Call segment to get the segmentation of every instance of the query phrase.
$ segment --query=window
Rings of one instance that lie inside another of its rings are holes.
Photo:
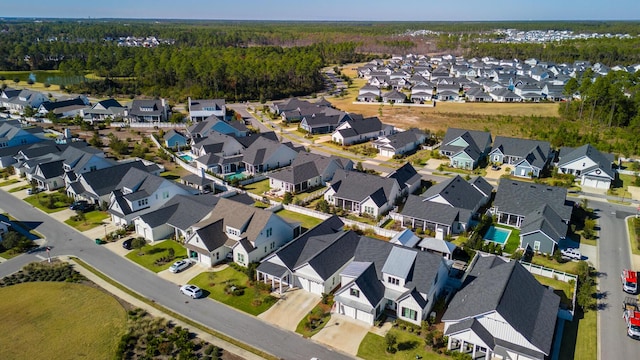
[[[272,228],[270,228],[266,230],[266,237],[270,237],[271,236],[273,231],[272,232]]]
[[[389,276],[387,282],[394,285],[399,285],[399,279],[394,277]]]
[[[145,198],[145,199],[138,200],[138,206],[144,206],[148,204],[148,199]]]
[[[275,242],[272,242],[270,245],[270,249],[274,249],[275,247]]]
[[[163,199],[165,199],[169,198],[169,193],[170,192],[166,191],[164,192],[163,193]]]
[[[417,312],[414,310],[409,308],[403,307],[402,308],[402,317],[403,317],[414,320],[414,321],[417,320]]]
[[[238,263],[244,264],[245,258],[244,259],[244,254],[240,253],[239,252],[237,257],[238,259]]]
[[[359,290],[355,288],[351,288],[350,291],[350,295],[355,297],[359,297],[360,292]]]
[[[367,214],[374,215],[374,208],[369,206],[364,206],[364,212]]]
[[[97,166],[90,166],[90,171],[96,171],[97,170]]]
[[[534,241],[534,251],[539,251],[540,249],[540,241]]]

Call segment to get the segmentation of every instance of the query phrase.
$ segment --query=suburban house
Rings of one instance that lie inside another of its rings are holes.
[[[194,122],[202,121],[212,116],[214,116],[220,119],[224,120],[226,115],[226,110],[225,99],[192,99],[189,96],[188,103],[189,119]]]
[[[115,120],[124,118],[125,114],[126,108],[120,104],[117,100],[113,99],[107,99],[99,102],[88,108],[84,108],[80,113],[84,120],[92,124],[96,122],[103,122],[109,120]]]
[[[440,154],[449,157],[451,167],[471,170],[477,167],[479,163],[487,154],[491,148],[492,138],[489,132],[469,130],[454,128],[448,128],[440,149]]]
[[[2,106],[6,108],[9,113],[23,114],[26,108],[38,109],[40,105],[49,99],[42,93],[30,90],[3,89]]]
[[[394,130],[394,126],[383,124],[377,117],[363,118],[353,117],[341,123],[332,134],[332,141],[342,145],[350,145],[365,142],[379,137],[393,134]]]
[[[377,102],[381,95],[381,92],[379,88],[375,86],[368,84],[359,89],[359,93],[357,97],[357,101],[366,102]]]
[[[347,114],[347,113],[335,111],[329,114],[325,113],[315,113],[311,115],[305,116],[301,119],[299,127],[303,130],[310,134],[323,134],[332,132],[341,124],[345,121],[352,118],[352,115]]]
[[[424,131],[412,127],[411,129],[393,134],[381,136],[371,144],[378,150],[380,155],[390,157],[411,153],[418,149],[421,145],[425,143],[427,136]]]
[[[473,359],[481,357],[488,359],[548,359],[551,354],[560,301],[559,296],[554,293],[553,289],[542,285],[517,261],[506,262],[497,256],[477,257],[472,269],[464,278],[462,287],[453,297],[442,319],[444,323],[444,335],[448,337],[447,349],[471,354]]]
[[[141,215],[156,209],[173,197],[177,195],[195,195],[199,193],[198,190],[191,188],[149,173],[132,166],[125,174],[110,195],[108,211],[114,224],[120,226],[125,226],[130,224],[134,218]]]
[[[442,231],[443,236],[460,233],[469,227],[472,220],[479,217],[478,211],[490,201],[493,188],[483,177],[477,177],[466,181],[458,175],[457,176],[432,186],[422,196],[409,195],[400,214],[401,225],[406,228],[428,230],[437,234]]]
[[[191,233],[191,226],[197,223],[205,217],[215,206],[220,198],[212,195],[200,195],[196,196],[188,195],[176,195],[170,199],[159,208],[133,218],[136,235],[142,237],[151,242],[172,237],[177,240],[185,240]]]
[[[222,156],[239,155],[245,148],[244,144],[237,138],[231,135],[226,135],[215,131],[210,133],[205,137],[196,137],[191,139],[191,152],[196,156],[203,156],[207,154],[214,154]],[[197,124],[202,124],[205,122],[201,122]]]
[[[110,167],[116,164],[115,160],[107,159],[103,151],[99,149],[89,146],[85,143],[80,142],[66,148],[60,156],[64,159],[63,166],[66,175],[72,182],[80,174]]]
[[[388,242],[363,236],[358,243],[353,260],[341,273],[341,288],[334,294],[335,312],[364,322],[370,325],[384,312],[392,313],[400,320],[407,321],[417,325],[427,318],[438,298],[443,295],[448,276],[449,269],[443,257],[437,255],[392,244]]]
[[[18,120],[5,120],[0,122],[0,149],[7,148],[16,147],[16,146],[32,144],[44,141],[46,138],[43,129],[39,127],[35,127],[23,128]]]
[[[72,117],[79,114],[89,105],[87,97],[79,97],[81,96],[70,99],[54,101],[46,101],[41,104],[37,109],[37,113],[42,115],[46,115],[52,112],[57,117]]]
[[[567,174],[571,174],[580,179],[580,185],[600,189],[609,189],[612,181],[616,179],[616,171],[613,169],[614,155],[609,153],[602,153],[589,144],[576,148],[561,148],[559,154],[559,160],[557,166],[560,173]]]
[[[429,237],[425,237],[416,245],[420,250],[430,252],[438,255],[448,260],[452,260],[453,254],[456,248],[456,245],[450,242],[440,238]]]
[[[297,193],[320,186],[324,186],[327,181],[331,181],[337,168],[349,171],[353,169],[353,162],[349,159],[333,156],[329,157],[311,153],[304,151],[300,151],[290,166],[278,170],[267,175],[269,182],[270,189],[282,195],[286,192]]]
[[[319,114],[333,115],[341,112],[332,108],[330,103],[322,98],[315,103],[313,103],[295,98],[290,98],[284,101],[274,102],[272,109],[273,112],[281,116],[284,122],[288,123],[301,121],[304,117],[308,117]]]
[[[188,146],[188,140],[186,136],[181,132],[174,129],[171,129],[164,134],[163,139],[165,147],[177,150],[184,149]]]
[[[268,139],[264,137],[260,137],[243,152],[243,161],[246,170],[249,174],[253,175],[286,166],[290,165],[297,155],[304,148],[297,147],[290,142],[282,143]]]
[[[567,232],[567,225],[570,221],[573,208],[573,202],[566,200],[567,188],[502,179],[499,184],[491,211],[496,217],[498,223],[519,228],[521,232],[521,247],[526,249],[528,245],[532,250],[549,254],[553,253],[561,239],[565,237]]]
[[[110,167],[105,168],[79,174],[75,180],[69,182],[66,187],[66,194],[76,200],[84,200],[95,205],[101,206],[109,203],[109,197],[112,191],[116,190],[117,185],[127,172],[134,167],[159,176],[160,168],[156,165],[146,165],[141,161],[130,161],[128,162],[118,163]]]
[[[63,166],[63,159],[57,158],[43,162],[38,163],[32,173],[27,174],[27,180],[30,182],[34,180],[37,182],[37,188],[50,191],[63,187],[65,183],[64,177],[65,173]]]
[[[387,175],[387,178],[395,179],[398,183],[400,190],[402,196],[406,196],[415,192],[420,187],[422,183],[422,179],[413,166],[408,162],[402,166]]]
[[[272,289],[277,289],[280,294],[292,288],[299,288],[317,295],[328,294],[340,284],[340,274],[353,259],[356,247],[361,237],[354,232],[342,230],[344,224],[338,217],[333,215],[273,253],[264,258],[256,270],[257,280],[266,283],[271,283]]]
[[[192,226],[193,231],[185,243],[189,257],[206,266],[211,266],[228,258],[245,267],[251,263],[259,261],[267,255],[275,251],[299,235],[300,229],[299,224],[290,224],[271,211],[236,202],[222,197],[211,212],[205,216],[203,220]]]
[[[159,100],[133,100],[127,114],[131,122],[166,122],[168,118],[169,107],[164,98]]]
[[[204,138],[215,132],[223,134],[241,137],[247,136],[248,132],[248,129],[244,123],[240,121],[234,120],[228,122],[215,116],[211,116],[201,121],[195,123],[187,129],[188,136],[192,138]]]
[[[489,153],[489,161],[493,163],[514,165],[511,175],[522,177],[539,177],[541,173],[549,164],[553,158],[553,154],[550,144],[545,141],[541,141],[525,139],[497,136],[494,141],[492,150]]]
[[[338,169],[335,173],[333,180],[327,183],[329,188],[324,195],[324,199],[331,205],[358,214],[366,214],[375,218],[385,213],[393,208],[397,199],[401,197],[401,189],[396,179],[390,178],[385,178],[375,175]]]
[[[382,101],[385,103],[402,103],[406,102],[407,98],[407,96],[403,93],[396,90],[392,90],[388,92],[383,94],[382,95]]]

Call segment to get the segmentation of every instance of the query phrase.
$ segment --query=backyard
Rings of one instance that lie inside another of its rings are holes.
[[[173,262],[187,257],[186,248],[175,241],[171,240],[165,240],[155,244],[148,244],[139,250],[135,249],[129,252],[126,256],[127,258],[148,269],[156,273],[168,269]],[[173,252],[173,256],[171,256],[171,252]]]
[[[578,261],[568,261],[560,263],[555,260],[544,255],[534,255],[532,259],[531,263],[553,269],[573,274],[577,274],[578,265]]]
[[[249,283],[249,279],[246,274],[231,267],[228,267],[223,270],[216,272],[204,272],[191,279],[189,283],[199,286],[205,293],[209,297],[225,304],[252,315],[258,315],[271,307],[276,301],[268,289],[259,289]]]
[[[242,188],[247,191],[257,195],[261,196],[270,189],[269,183],[269,179],[265,179],[257,182],[246,185]]]
[[[102,211],[96,210],[84,213],[84,218],[80,215],[75,215],[65,221],[65,223],[73,227],[82,232],[104,224],[106,224],[102,221],[109,218],[109,214]]]
[[[561,303],[566,305],[570,308],[572,308],[572,302],[573,296],[574,286],[570,283],[543,276],[537,275],[534,274],[534,277],[542,284],[553,288],[555,293],[561,297]]]
[[[302,214],[288,210],[279,210],[276,214],[282,217],[286,220],[300,223],[303,228],[307,230],[312,228],[317,225],[323,221],[322,219]]]

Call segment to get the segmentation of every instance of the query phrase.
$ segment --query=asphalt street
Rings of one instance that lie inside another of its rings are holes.
[[[192,300],[179,293],[178,286],[167,281],[103,247],[96,245],[94,241],[66,225],[59,222],[23,201],[0,189],[0,207],[28,225],[46,237],[46,245],[51,247],[51,256],[67,255],[78,257],[116,281],[165,307],[226,335],[283,359],[301,360],[316,357],[323,359],[351,359],[351,357],[303,338],[297,334],[277,328],[257,318],[245,314],[218,302],[204,299]],[[21,255],[0,264],[0,278],[17,271],[24,265],[33,261],[42,261],[37,255],[46,256],[45,252]]]
[[[596,264],[599,272],[599,298],[598,302],[599,320],[599,359],[638,359],[640,348],[640,342],[627,336],[624,321],[622,317],[622,301],[627,294],[623,292],[620,279],[621,269],[630,268],[631,262],[629,244],[627,234],[625,218],[631,215],[635,215],[632,208],[598,201],[590,200],[589,206],[597,211],[599,227],[598,254],[599,264]]]

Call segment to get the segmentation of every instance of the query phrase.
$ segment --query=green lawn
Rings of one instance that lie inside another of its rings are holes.
[[[0,253],[0,257],[8,260],[21,254],[20,252],[16,252],[11,249],[1,252]]]
[[[30,186],[29,184],[25,184],[25,185],[20,186],[9,189],[8,193],[13,193],[24,190],[30,188]]]
[[[265,180],[260,181],[250,184],[244,186],[244,190],[261,196],[267,191],[270,189],[269,183],[269,179],[265,179]]]
[[[102,225],[104,220],[110,217],[106,212],[100,211],[92,211],[85,214],[85,220],[77,220],[75,215],[64,222],[80,231],[85,231],[101,225]]]
[[[373,226],[377,225],[377,221],[374,219],[366,217],[361,216],[357,216],[353,214],[349,214],[345,216],[346,218],[351,220],[356,221],[367,224],[373,225]]]
[[[584,313],[579,309],[577,309],[572,322],[565,322],[564,330],[560,352],[559,359],[592,360],[597,360],[597,317],[596,311],[591,311]]]
[[[571,308],[572,306],[573,293],[574,287],[567,282],[562,281],[551,278],[533,274],[534,276],[541,284],[552,287],[555,293],[560,296],[561,302]]]
[[[302,319],[297,326],[295,331],[306,338],[310,338],[324,328],[331,316],[331,308],[333,304],[332,296],[326,304],[319,302],[309,313],[309,314]]]
[[[389,331],[397,335],[397,343],[395,348],[399,350],[392,354],[387,352],[385,339],[379,335],[369,332],[360,344],[357,355],[360,358],[368,360],[383,360],[387,359],[402,360],[415,360],[417,354],[424,360],[439,360],[450,359],[450,357],[434,353],[430,350],[426,350],[425,342],[424,338],[392,327]]]
[[[166,240],[154,245],[148,244],[140,250],[135,249],[129,252],[126,256],[127,258],[156,273],[169,268],[174,261],[187,257],[186,248],[180,244],[172,240]],[[175,254],[174,259],[162,264],[156,264],[156,260],[168,256],[168,249],[170,248],[174,249]]]
[[[20,182],[20,180],[16,179],[11,179],[1,182],[0,183],[0,187],[4,187],[10,185]]]
[[[258,315],[271,307],[277,301],[266,291],[261,291],[249,285],[247,275],[229,267],[219,272],[205,272],[198,275],[189,281],[190,284],[197,285],[207,293],[209,297],[225,304],[252,315]],[[234,285],[238,287],[244,287],[244,294],[238,295],[228,294],[225,290],[228,285]]]
[[[119,342],[126,329],[127,316],[125,310],[114,297],[101,290],[80,284],[49,282],[32,282],[0,288],[0,321],[5,329],[9,329],[0,338],[0,359],[36,359],[45,357],[59,359],[113,359]]]
[[[532,263],[538,265],[573,274],[577,274],[577,270],[578,262],[576,261],[568,261],[563,263],[559,263],[552,259],[547,259],[547,257],[542,255],[533,256]]]
[[[516,228],[507,226],[494,224],[497,228],[501,228],[506,229],[511,231],[510,235],[503,250],[506,253],[512,254],[517,250],[520,244],[520,230]]]
[[[57,192],[48,193],[46,192],[42,192],[28,197],[24,199],[27,202],[33,206],[47,213],[52,213],[56,212],[61,211],[67,208],[72,202],[65,194],[61,194]],[[47,206],[51,197],[54,199],[53,208],[50,208]]]
[[[640,251],[639,240],[637,236],[636,235],[635,228],[634,224],[635,218],[631,218],[627,220],[627,224],[629,237],[630,246],[631,250],[634,255],[640,255]],[[638,219],[639,223],[640,225],[640,219],[639,221]]]
[[[177,166],[174,170],[167,171],[160,173],[160,176],[168,180],[179,182],[180,182],[180,178],[188,174],[189,174],[189,172],[181,167]]]
[[[306,215],[291,211],[287,210],[282,210],[275,213],[282,217],[286,220],[294,222],[299,222],[303,228],[307,229],[307,230],[312,228],[322,222],[324,220]]]

